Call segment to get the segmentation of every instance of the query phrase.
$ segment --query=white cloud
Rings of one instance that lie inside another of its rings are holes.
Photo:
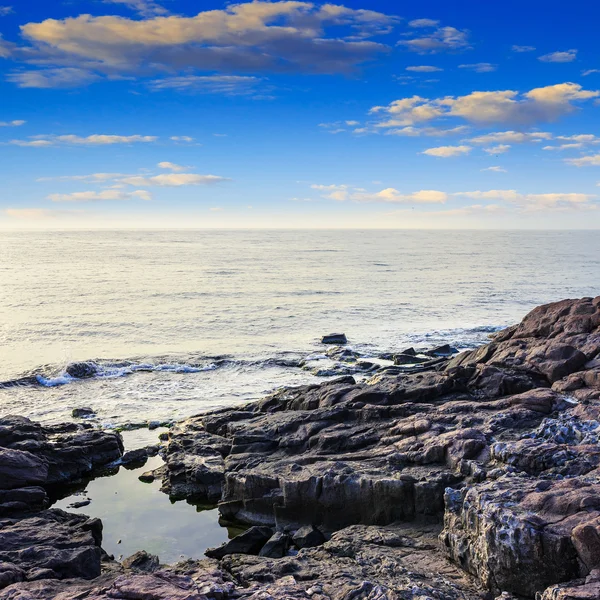
[[[189,136],[171,136],[170,138],[172,141],[189,143],[194,141],[194,138]]]
[[[478,73],[482,73],[493,72],[497,70],[497,65],[485,62],[479,62],[481,63],[467,64],[463,64],[459,65],[459,68],[464,69],[472,70]]]
[[[40,147],[57,145],[61,144],[68,145],[90,145],[88,146],[140,143],[148,143],[155,142],[158,138],[154,136],[133,135],[129,136],[95,134],[85,137],[74,135],[45,135],[35,136],[26,140],[12,140],[10,143],[14,145]]]
[[[583,143],[572,143],[570,144],[563,144],[555,146],[544,146],[541,150],[550,151],[561,151],[575,149],[579,149],[583,147]]]
[[[56,68],[47,68],[42,70],[14,71],[6,75],[6,79],[21,88],[67,88],[80,87],[94,82],[100,79],[98,75],[90,71],[84,69],[72,67],[58,67]]]
[[[536,47],[527,45],[513,45],[511,49],[514,52],[520,53],[531,52],[536,50]]]
[[[600,73],[600,69],[590,69],[582,71],[582,76],[587,76],[593,74]]]
[[[467,31],[457,29],[453,27],[445,26],[447,27],[440,27],[430,34],[421,37],[399,41],[398,45],[403,46],[408,50],[422,54],[427,54],[448,51],[452,51],[465,50],[470,48]]]
[[[166,161],[165,161],[158,163],[158,167],[162,169],[165,169],[170,170],[174,172],[182,172],[189,168],[189,167],[178,165],[174,163]]]
[[[405,203],[434,204],[445,203],[448,197],[445,192],[434,190],[422,190],[408,194],[404,194],[394,188],[387,188],[377,192],[369,192],[362,188],[352,187],[348,185],[329,185],[313,184],[310,188],[324,192],[328,192],[322,197],[338,201],[372,202],[391,203]]]
[[[585,144],[596,144],[600,143],[600,138],[592,134],[574,134],[576,135],[564,136],[556,136],[556,140],[557,139],[564,141],[568,141],[580,143]]]
[[[437,27],[440,22],[436,20],[424,18],[422,19],[418,19],[412,20],[408,23],[409,27],[418,28]]]
[[[142,187],[150,187],[154,186],[167,187],[178,187],[190,185],[202,185],[222,182],[228,179],[219,176],[209,175],[204,175],[185,173],[172,173],[170,174],[162,174],[154,176],[135,176],[123,178],[121,182],[131,186]]]
[[[67,176],[49,177],[38,178],[36,181],[82,181],[90,183],[103,183],[127,176],[125,175],[117,173],[93,173],[95,174]]]
[[[458,117],[479,125],[512,124],[526,125],[538,122],[550,122],[577,110],[577,104],[600,96],[600,90],[584,90],[581,85],[573,83],[563,83],[530,90],[524,94],[511,90],[484,92],[476,91],[468,95],[455,97],[451,96],[429,99],[417,95],[394,101],[386,106],[376,106],[371,109],[371,114],[383,115],[387,117],[376,125],[379,127],[400,127],[433,120],[442,117]]]
[[[108,77],[173,73],[188,76],[195,68],[206,74],[235,74],[251,72],[279,72],[349,73],[381,53],[389,51],[389,46],[372,40],[374,36],[389,33],[400,19],[379,12],[330,4],[319,5],[301,1],[257,1],[231,4],[222,10],[204,10],[193,16],[161,16],[162,7],[151,0],[125,0],[120,2],[151,16],[145,19],[84,14],[74,17],[27,23],[21,27],[22,36],[29,45],[7,49],[15,59],[37,67],[33,75],[15,74],[17,83],[51,85],[53,81],[64,86],[65,76],[73,86],[78,75],[85,84],[99,77]],[[46,71],[65,68],[83,70],[89,75],[75,74],[57,76]],[[339,36],[339,26],[349,29],[353,35]]]
[[[475,137],[468,140],[470,143],[479,144],[502,143],[515,143],[538,142],[542,140],[548,140],[552,139],[552,134],[547,132],[519,132],[510,130],[512,131],[494,132]]]
[[[500,144],[498,145],[486,148],[483,148],[483,151],[491,155],[497,155],[502,154],[510,150],[511,146],[509,145],[504,144]]]
[[[46,197],[53,202],[86,202],[109,201],[123,201],[137,199],[147,201],[151,200],[151,195],[146,190],[138,190],[131,192],[125,192],[111,189],[98,192],[94,191],[75,192],[68,194],[52,194]]]
[[[408,71],[415,72],[425,72],[423,73],[438,72],[443,71],[443,69],[438,67],[432,66],[423,65],[421,66],[412,66],[406,67],[407,72]]]
[[[23,120],[14,120],[12,121],[0,121],[0,127],[16,127],[24,125],[27,122]]]
[[[491,166],[480,170],[483,172],[488,171],[494,172],[505,173],[508,171],[502,167],[498,166]]]
[[[104,3],[109,4],[122,4],[135,11],[144,17],[160,16],[164,16],[168,14],[168,11],[163,7],[151,0],[103,0]]]
[[[247,76],[223,75],[200,76],[196,75],[185,75],[187,76],[169,77],[152,81],[148,84],[151,90],[155,91],[170,90],[204,93],[224,94],[233,96],[238,95],[247,95],[256,94],[258,84],[262,81],[259,77]]]
[[[579,167],[590,166],[600,166],[600,153],[595,155],[591,155],[573,159],[565,159],[565,162],[568,164]]]
[[[443,137],[453,135],[463,134],[470,129],[466,126],[459,126],[447,129],[435,127],[420,127],[420,128],[409,126],[397,129],[390,129],[385,132],[386,135],[393,135],[400,136],[417,137],[423,135],[430,137]]]
[[[517,205],[522,210],[526,212],[551,211],[582,210],[593,210],[597,209],[597,205],[594,201],[595,195],[579,193],[556,193],[534,194],[524,194],[520,193],[515,190],[491,190],[487,191],[458,192],[452,195],[481,200],[492,200],[505,202]]]
[[[559,51],[547,54],[539,57],[538,60],[543,62],[562,63],[572,62],[577,59],[577,54],[578,50],[573,49],[566,51]]]
[[[462,145],[458,146],[444,146],[433,148],[428,149],[422,152],[425,154],[431,156],[446,158],[459,156],[467,154],[473,149],[469,146]]]

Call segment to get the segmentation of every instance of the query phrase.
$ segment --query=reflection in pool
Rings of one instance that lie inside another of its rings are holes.
[[[148,460],[144,467],[132,470],[120,467],[116,474],[91,480],[85,488],[70,496],[56,502],[52,507],[100,518],[103,523],[103,548],[117,559],[122,559],[142,549],[159,556],[161,564],[170,564],[187,558],[204,559],[204,551],[210,547],[218,546],[241,531],[220,526],[217,507],[197,507],[184,502],[172,503],[168,496],[160,491],[160,480],[143,484],[138,478],[143,472],[157,468],[162,464],[162,459],[157,456]],[[89,505],[79,508],[72,508],[68,505],[87,499],[92,500]],[[125,438],[126,446],[132,447]]]

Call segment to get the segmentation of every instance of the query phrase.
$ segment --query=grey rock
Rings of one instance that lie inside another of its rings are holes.
[[[331,333],[333,334],[324,335],[321,339],[321,344],[345,345],[348,341],[345,334],[341,333]]]
[[[205,552],[207,557],[220,559],[229,554],[251,554],[258,555],[261,550],[269,540],[273,534],[273,530],[268,527],[253,526],[248,529],[248,530],[222,545],[221,547],[209,549]]]
[[[317,547],[325,542],[325,536],[315,527],[308,525],[297,530],[293,536],[292,540],[295,546],[300,549],[307,548]]]

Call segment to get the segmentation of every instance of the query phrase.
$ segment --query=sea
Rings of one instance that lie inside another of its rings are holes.
[[[412,347],[419,351],[448,343],[460,351],[485,343],[493,333],[520,320],[535,306],[558,299],[600,295],[600,233],[593,231],[304,231],[124,230],[108,231],[0,232],[0,416],[17,413],[45,423],[71,421],[73,408],[91,408],[95,414],[87,419],[95,427],[121,430],[127,451],[157,442],[162,425],[213,409],[256,400],[282,387],[313,383],[351,372],[360,380],[373,375],[370,367],[363,372],[358,365],[386,365],[390,354]],[[224,542],[241,531],[221,521],[217,507],[171,501],[160,489],[160,481],[141,483],[140,474],[163,463],[160,455],[134,470],[117,464],[54,499],[54,507],[103,519],[103,546],[117,561],[143,548],[158,556],[163,564],[186,558],[202,558],[205,550]],[[323,334],[344,333],[356,361],[349,363],[320,342]],[[74,366],[83,363],[88,377],[75,377]]]
[[[569,297],[600,295],[600,233],[587,231],[240,230],[104,231],[0,232],[0,414],[18,413],[46,423],[70,420],[73,408],[90,407],[97,413],[96,422],[105,428],[134,423],[177,420],[208,410],[257,399],[280,387],[312,383],[346,372],[344,366],[327,357],[320,337],[333,332],[346,334],[351,349],[368,359],[410,347],[425,348],[447,343],[460,350],[484,343],[493,332],[517,322],[536,305]],[[67,374],[68,365],[79,362],[92,363],[95,376],[81,380]]]

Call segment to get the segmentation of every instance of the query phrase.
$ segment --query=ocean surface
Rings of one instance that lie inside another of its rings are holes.
[[[345,332],[352,348],[369,358],[410,346],[425,348],[447,342],[461,349],[484,343],[490,333],[520,320],[529,310],[542,303],[564,298],[600,295],[600,233],[593,231],[561,232],[499,231],[152,231],[12,232],[0,232],[0,382],[21,382],[0,388],[0,414],[17,413],[44,421],[70,420],[72,408],[90,406],[98,413],[97,423],[107,426],[177,419],[213,408],[258,398],[281,386],[315,382],[344,368],[325,356],[319,337],[330,332]],[[66,374],[67,365],[82,361],[92,363],[95,376],[79,380]]]

